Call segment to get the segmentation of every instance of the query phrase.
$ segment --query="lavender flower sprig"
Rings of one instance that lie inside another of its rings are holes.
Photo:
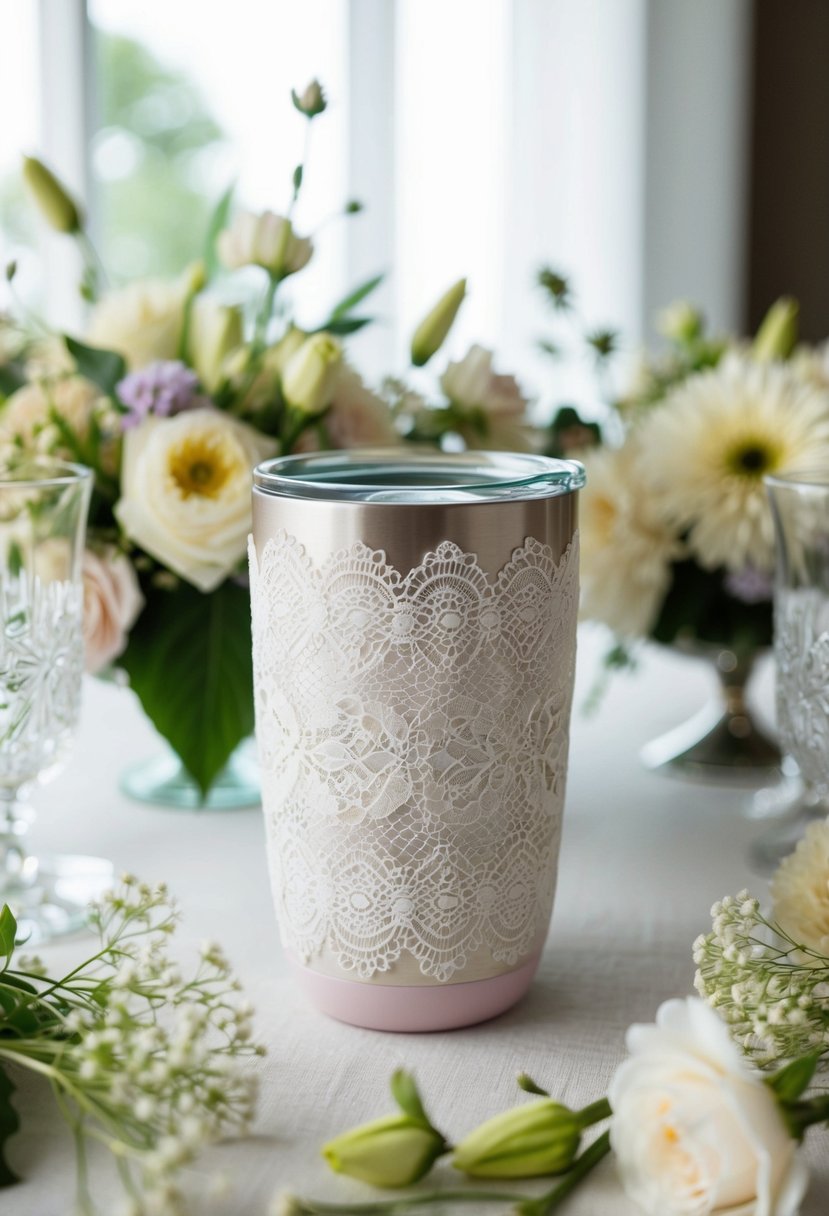
[[[7,907],[0,918],[0,1005],[0,1164],[5,1141],[18,1124],[10,1102],[14,1065],[26,1068],[49,1081],[59,1108],[73,1131],[77,1153],[77,1208],[84,1215],[98,1212],[90,1191],[87,1164],[88,1147],[97,1142],[110,1150],[129,1200],[131,1216],[142,1216],[151,1211],[180,1212],[184,1201],[176,1182],[177,1171],[226,1130],[245,1131],[254,1115],[255,1081],[240,1061],[263,1051],[251,1041],[251,1007],[239,998],[239,985],[219,947],[207,942],[193,974],[185,976],[168,951],[179,916],[163,885],[152,888],[128,875],[92,909],[91,921],[100,938],[100,950],[60,979],[47,978],[38,959],[17,958],[12,968],[14,919]],[[15,1181],[7,1166],[6,1182]]]

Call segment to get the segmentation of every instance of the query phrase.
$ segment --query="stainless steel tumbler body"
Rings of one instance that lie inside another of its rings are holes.
[[[532,981],[549,924],[555,886],[566,774],[578,591],[576,500],[585,475],[577,463],[517,454],[442,455],[399,449],[316,454],[271,461],[255,470],[251,575],[257,727],[271,875],[283,942],[315,1004],[339,1019],[382,1029],[417,1030],[448,1028],[490,1018],[518,1000]]]

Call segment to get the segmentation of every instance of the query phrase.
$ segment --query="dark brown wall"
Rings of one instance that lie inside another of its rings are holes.
[[[810,340],[829,337],[829,0],[754,0],[754,64],[751,169],[748,238],[748,320],[752,331],[771,302],[779,295],[792,294],[801,301],[801,336]]]

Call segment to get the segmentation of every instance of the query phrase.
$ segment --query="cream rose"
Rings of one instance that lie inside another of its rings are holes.
[[[82,564],[83,594],[83,629],[87,672],[94,674],[108,666],[125,649],[129,630],[139,615],[144,603],[133,566],[124,554],[113,546],[99,552],[86,549]]]
[[[55,435],[50,416],[53,409],[63,418],[81,440],[86,439],[94,410],[101,397],[100,391],[90,382],[78,376],[65,376],[51,381],[34,382],[23,386],[11,395],[0,413],[0,421],[4,431],[17,438],[26,446],[55,448]]]
[[[608,1095],[612,1109],[611,1140],[625,1191],[647,1216],[797,1216],[808,1177],[773,1094],[760,1075],[749,1070],[723,1022],[703,1001],[692,998],[664,1002],[657,1014],[656,1025],[632,1025],[626,1038],[630,1055],[613,1076]]]
[[[251,524],[250,511],[251,472],[254,465],[275,452],[275,442],[245,424],[217,410],[204,407],[169,418],[151,417],[124,437],[122,495],[114,511],[127,536],[177,575],[206,592],[211,591],[229,575],[242,558]]]
[[[349,448],[365,446],[393,446],[401,441],[388,406],[385,401],[367,387],[357,372],[344,363],[339,368],[330,409],[325,416],[324,424],[332,445],[337,448]]]
[[[462,360],[449,363],[440,380],[441,388],[452,402],[466,408],[480,408],[493,415],[506,415],[514,418],[523,415],[527,404],[515,378],[510,375],[495,374],[492,367],[494,353],[479,345],[473,345]]]
[[[199,285],[199,269],[195,268],[187,271],[177,280],[146,279],[138,281],[105,295],[92,311],[86,339],[93,346],[115,351],[123,355],[131,369],[141,368],[154,361],[175,359],[178,355],[184,320],[185,301]]]

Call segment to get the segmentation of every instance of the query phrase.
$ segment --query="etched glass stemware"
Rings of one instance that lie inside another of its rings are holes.
[[[776,565],[774,615],[777,718],[781,744],[798,765],[802,789],[780,821],[755,844],[755,858],[766,865],[773,865],[796,845],[809,822],[829,815],[829,469],[766,478],[776,533]]]
[[[9,903],[29,940],[38,940],[79,927],[88,898],[100,890],[101,879],[112,871],[108,864],[92,858],[37,858],[27,850],[27,832],[33,816],[27,797],[34,784],[49,779],[59,771],[71,745],[79,716],[83,665],[81,560],[92,484],[91,472],[80,466],[44,459],[19,460],[0,468],[0,903]]]

